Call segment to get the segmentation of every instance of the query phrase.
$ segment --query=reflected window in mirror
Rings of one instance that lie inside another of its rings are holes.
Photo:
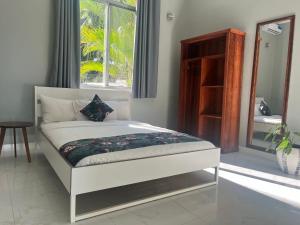
[[[253,148],[260,150],[265,150],[270,144],[265,138],[269,131],[286,121],[286,116],[288,96],[289,82],[291,62],[292,46],[295,20],[294,16],[287,17],[261,23],[257,25],[256,39],[253,69],[253,73],[250,104],[249,111],[247,146]]]

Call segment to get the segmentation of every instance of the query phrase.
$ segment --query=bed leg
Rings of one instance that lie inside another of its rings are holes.
[[[70,195],[70,222],[73,223],[75,222],[76,218],[76,195]]]
[[[219,178],[219,166],[218,166],[216,167],[215,168],[215,176],[214,174],[215,178],[214,176],[216,184],[218,184]]]

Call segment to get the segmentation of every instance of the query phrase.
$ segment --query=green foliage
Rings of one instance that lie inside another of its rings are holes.
[[[84,75],[90,72],[94,71],[100,73],[104,72],[103,71],[103,67],[102,63],[98,62],[90,61],[83,61],[81,64],[80,72],[82,76],[83,75]],[[80,77],[84,78],[83,76]]]
[[[131,85],[132,80],[133,60],[133,51],[135,23],[134,24],[135,18],[135,14],[124,10],[123,9],[113,8],[112,11],[111,32],[110,35],[110,60],[111,58],[109,73],[113,76],[117,75],[127,80],[128,85]]]
[[[95,28],[88,26],[82,26],[81,29],[81,42],[83,45],[82,52],[83,56],[87,56],[89,53],[96,52],[103,52],[104,50],[104,30],[100,28]]]
[[[132,6],[136,6],[136,4],[137,0],[118,0],[121,2],[128,5]]]
[[[291,153],[294,143],[294,137],[295,135],[300,136],[300,133],[298,132],[291,132],[286,124],[281,124],[283,125],[278,125],[274,130],[270,130],[269,134],[265,136],[265,141],[270,140],[271,142],[270,146],[265,150],[269,151],[271,150],[276,151],[282,151],[287,155]]]
[[[83,20],[85,26],[100,27],[104,28],[105,8],[104,4],[100,3],[95,0],[80,0],[80,12],[81,20]]]
[[[124,79],[130,87],[132,82],[134,38],[135,24],[135,13],[122,9],[112,7],[111,14],[111,21],[109,41],[110,42],[109,59],[109,76],[112,78]],[[81,0],[81,19],[82,23],[81,28],[81,45],[82,51],[81,74],[81,78],[84,79],[88,73],[97,73],[101,75],[103,72],[104,40],[104,21],[105,15],[104,4],[93,0]],[[132,6],[136,6],[136,0],[120,0],[118,1]]]

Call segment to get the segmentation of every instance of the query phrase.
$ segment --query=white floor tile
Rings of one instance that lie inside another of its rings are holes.
[[[246,174],[244,170],[221,170],[220,186],[207,188],[162,200],[82,221],[75,223],[79,225],[299,225],[300,217],[300,209],[294,206],[287,201],[283,201],[273,196],[255,190],[235,181],[221,176],[225,173],[251,178],[269,183],[293,188],[294,192],[300,193],[300,189],[297,189],[300,179],[282,174],[272,156],[261,153],[261,157],[257,154],[235,153],[222,156],[222,163],[232,166],[228,169],[237,168],[249,169],[250,174]],[[27,163],[24,153],[20,150],[18,159],[14,158],[11,149],[4,151],[0,158],[0,225],[69,225],[69,196],[56,175],[42,154],[36,150],[32,150],[32,164]],[[80,197],[80,208],[89,210],[98,205],[103,206],[109,203],[114,203],[121,199],[128,200],[135,196],[141,196],[177,188],[183,183],[191,185],[201,179],[206,179],[203,173],[196,173],[174,179],[151,182],[137,186],[103,192]],[[269,176],[277,179],[264,179],[255,174],[257,170]],[[89,202],[94,201],[94,206]],[[273,190],[266,190],[267,193]],[[281,177],[290,179],[280,179]]]

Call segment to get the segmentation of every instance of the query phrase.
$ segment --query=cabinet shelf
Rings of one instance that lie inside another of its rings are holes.
[[[205,117],[215,119],[222,119],[222,115],[216,114],[200,114],[200,117]]]
[[[224,92],[223,88],[206,88],[200,87],[200,98],[199,111],[200,115],[222,115],[223,111],[223,92]]]
[[[221,54],[217,54],[204,56],[203,58],[206,59],[220,59],[225,58],[225,54],[223,53]]]
[[[190,62],[199,61],[203,59],[220,59],[225,58],[225,54],[214,54],[212,55],[205,56],[201,57],[197,57],[187,58],[183,61],[187,62]]]
[[[201,87],[206,88],[224,88],[224,86],[222,85],[201,85]]]
[[[194,62],[202,60],[202,57],[196,57],[194,58],[190,58],[183,60],[188,63],[190,62]]]

